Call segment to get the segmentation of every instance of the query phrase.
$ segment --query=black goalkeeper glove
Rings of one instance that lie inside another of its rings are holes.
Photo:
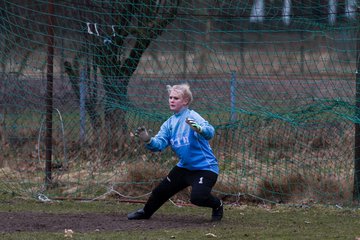
[[[146,128],[143,125],[142,127],[138,127],[136,131],[135,132],[135,136],[139,137],[142,141],[148,144],[149,142],[150,144],[151,137],[148,132]]]

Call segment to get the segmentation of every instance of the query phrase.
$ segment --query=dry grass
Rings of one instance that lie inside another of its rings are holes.
[[[353,177],[353,140],[354,128],[347,121],[335,124],[328,123],[326,118],[319,119],[318,128],[306,129],[297,124],[274,118],[269,120],[259,116],[248,116],[243,114],[241,124],[220,130],[211,143],[219,160],[221,171],[218,182],[215,188],[220,195],[230,201],[235,201],[244,194],[271,201],[288,203],[305,201],[326,202],[350,202],[351,192]],[[89,130],[85,144],[78,140],[78,129],[66,128],[66,143],[58,131],[53,139],[54,147],[53,158],[55,163],[60,163],[60,168],[53,167],[54,186],[53,195],[78,196],[97,196],[108,191],[109,186],[128,196],[138,196],[149,192],[177,161],[165,152],[158,155],[151,155],[134,136],[132,131],[142,120],[140,115],[136,115],[129,124],[127,134],[108,135],[109,129],[98,129],[98,135]],[[22,129],[11,136],[6,136],[2,146],[3,153],[0,157],[3,173],[1,179],[4,184],[19,182],[12,189],[21,190],[28,187],[27,183],[32,185],[31,192],[43,191],[45,156],[44,143],[38,144],[38,129]],[[66,156],[63,155],[64,144],[66,145]],[[187,191],[179,195],[187,196]]]
[[[264,199],[275,202],[288,203],[311,202],[334,203],[351,203],[352,191],[352,128],[347,129],[346,125],[333,127],[327,131],[318,130],[301,132],[295,127],[275,122],[271,124],[259,126],[256,131],[250,133],[243,129],[232,130],[225,135],[220,131],[213,143],[217,143],[214,148],[219,160],[221,171],[215,190],[220,197],[229,201],[238,201],[240,196],[254,196],[258,200]],[[176,158],[170,157],[165,162],[162,155],[153,155],[143,148],[137,141],[134,136],[130,133],[129,137],[110,154],[103,154],[101,145],[89,145],[84,149],[78,142],[68,143],[68,160],[62,169],[53,169],[54,185],[51,191],[56,195],[81,197],[99,195],[107,192],[111,186],[116,191],[126,196],[139,196],[149,193],[168,172],[169,168],[177,162]],[[22,161],[26,147],[15,154],[9,147],[5,149],[13,163],[0,171],[2,183],[19,182],[13,188],[23,188],[25,181],[34,186],[27,191],[32,193],[43,191],[44,171],[44,161],[39,161],[35,142],[30,142],[23,143],[33,149],[28,157],[30,161]],[[176,196],[177,200],[188,201],[188,189]],[[111,193],[107,197],[122,197],[117,194]],[[61,145],[61,141],[57,140],[53,143]],[[40,155],[40,159],[44,159],[44,155]],[[121,152],[120,156],[117,151]]]

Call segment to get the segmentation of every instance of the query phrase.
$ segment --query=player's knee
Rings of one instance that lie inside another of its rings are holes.
[[[193,204],[199,206],[203,206],[206,202],[208,198],[208,196],[201,194],[191,194],[190,201]]]

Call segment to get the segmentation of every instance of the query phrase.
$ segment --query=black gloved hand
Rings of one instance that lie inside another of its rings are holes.
[[[150,144],[151,137],[148,132],[146,128],[143,125],[142,127],[138,127],[136,131],[135,132],[135,136],[137,136],[143,141],[148,144],[149,142]]]

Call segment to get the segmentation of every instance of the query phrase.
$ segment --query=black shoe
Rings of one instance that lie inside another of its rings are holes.
[[[223,203],[221,200],[221,205],[217,208],[213,208],[212,213],[212,221],[220,221],[222,219],[223,215]]]
[[[128,214],[128,220],[133,220],[148,219],[151,217],[147,215],[146,215],[143,209],[140,209],[136,211]]]

